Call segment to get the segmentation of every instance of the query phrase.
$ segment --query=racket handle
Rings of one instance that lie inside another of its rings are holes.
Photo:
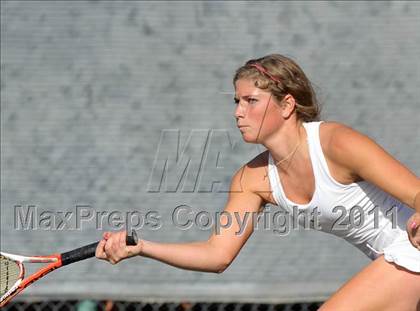
[[[62,253],[61,256],[62,266],[70,264],[79,261],[90,258],[95,256],[96,249],[99,242],[95,242],[95,243],[90,244],[73,250],[68,252]],[[128,245],[132,246],[137,245],[138,241],[138,238],[136,232],[132,229],[131,235],[127,235],[126,238],[126,245]]]
[[[129,246],[133,246],[137,245],[138,241],[138,237],[136,231],[134,230],[132,230],[130,235],[127,234],[126,239],[126,245]]]
[[[99,242],[95,242],[95,243],[90,244],[73,250],[68,252],[62,253],[61,256],[62,266],[66,265],[82,260],[90,258],[95,256],[96,249]]]

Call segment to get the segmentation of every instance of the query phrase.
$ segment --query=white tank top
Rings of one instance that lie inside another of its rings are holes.
[[[356,182],[347,185],[337,182],[330,174],[320,143],[319,132],[320,122],[303,123],[307,136],[307,142],[315,180],[315,190],[311,201],[306,204],[297,204],[291,201],[285,196],[277,169],[269,153],[268,172],[272,192],[277,205],[281,206],[291,215],[296,215],[296,210],[309,212],[318,211],[317,221],[320,225],[314,228],[314,223],[310,224],[311,228],[333,234],[346,240],[358,248],[370,258],[374,259],[385,253],[385,260],[398,262],[413,271],[420,272],[420,252],[409,242],[406,230],[406,222],[415,210],[403,204],[387,193],[367,181]],[[301,225],[305,225],[305,218],[300,216],[297,222]],[[295,214],[292,213],[295,206]],[[400,243],[404,244],[402,249]],[[399,247],[394,247],[399,243]]]

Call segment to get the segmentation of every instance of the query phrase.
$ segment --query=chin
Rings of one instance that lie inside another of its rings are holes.
[[[257,139],[254,137],[246,135],[242,135],[243,140],[247,143],[258,144]]]

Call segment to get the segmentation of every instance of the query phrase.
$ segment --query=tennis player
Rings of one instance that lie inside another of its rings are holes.
[[[350,242],[371,258],[372,262],[353,277],[333,294],[321,307],[321,311],[360,310],[390,310],[415,311],[420,309],[420,179],[368,137],[341,123],[319,121],[320,111],[311,83],[298,65],[288,57],[276,54],[249,61],[237,70],[234,78],[236,110],[234,115],[243,138],[246,142],[264,145],[266,150],[240,168],[233,177],[225,212],[232,214],[236,212],[245,220],[245,213],[260,213],[264,205],[270,203],[291,211],[294,206],[304,210],[318,209],[319,230],[337,235]],[[217,233],[213,233],[208,240],[189,243],[158,243],[141,239],[137,246],[125,246],[125,232],[105,233],[96,250],[96,256],[114,264],[126,258],[138,255],[151,258],[182,269],[221,273],[231,264],[253,231],[252,217],[248,217],[247,227],[239,234],[239,224],[234,221]],[[226,224],[229,216],[223,215],[220,220]]]

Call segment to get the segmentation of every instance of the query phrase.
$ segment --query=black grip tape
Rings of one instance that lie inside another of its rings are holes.
[[[95,243],[90,244],[73,250],[65,253],[61,254],[62,266],[66,265],[82,260],[90,258],[95,256],[95,254],[96,248],[99,242],[95,242]]]
[[[67,252],[61,254],[62,266],[70,264],[79,261],[90,258],[95,256],[96,249],[99,242],[96,242],[91,244],[75,249],[71,251]],[[132,246],[137,245],[138,241],[137,233],[133,230],[132,229],[131,235],[127,235],[126,238],[126,245],[128,245]]]
[[[138,241],[138,239],[137,234],[135,230],[132,230],[131,233],[131,235],[127,235],[126,238],[126,245],[130,246],[134,246],[137,245]]]

